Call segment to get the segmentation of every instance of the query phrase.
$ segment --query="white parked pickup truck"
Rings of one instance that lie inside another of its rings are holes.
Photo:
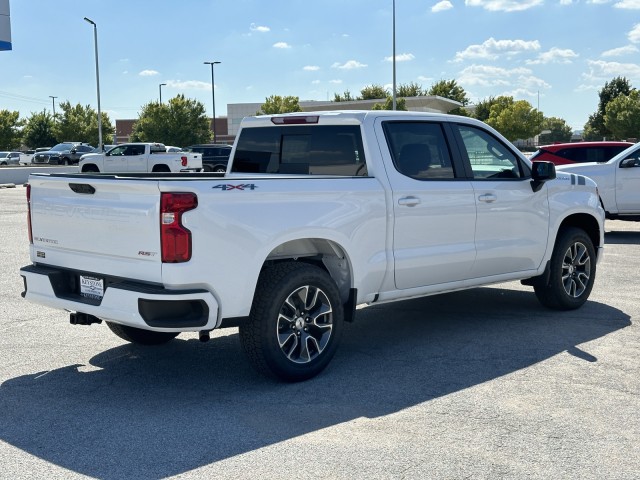
[[[83,173],[115,173],[136,172],[140,173],[151,172],[198,172],[202,170],[202,154],[183,152],[167,152],[165,145],[158,143],[128,143],[116,146],[104,153],[95,153],[84,155],[80,158],[79,171]]]
[[[182,332],[199,332],[201,340],[208,340],[211,329],[239,325],[241,343],[252,365],[262,373],[291,382],[307,379],[323,371],[337,349],[345,321],[353,321],[357,305],[376,304],[514,280],[530,285],[543,305],[559,309],[578,309],[590,296],[603,246],[604,216],[594,182],[582,176],[556,172],[551,162],[532,164],[501,135],[483,123],[465,117],[423,113],[370,111],[285,114],[244,119],[231,155],[229,172],[223,178],[214,174],[136,175],[31,174],[28,189],[31,264],[22,268],[26,300],[69,311],[71,324],[105,323],[117,336],[132,343],[157,344],[168,342]]]
[[[640,215],[640,143],[637,143],[606,162],[600,163],[582,163],[560,166],[556,169],[569,173],[583,175],[589,177],[597,183],[601,201],[607,218],[613,219],[618,218],[623,219],[627,216],[635,216]]]

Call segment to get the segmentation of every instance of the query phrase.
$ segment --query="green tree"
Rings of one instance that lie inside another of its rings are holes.
[[[206,113],[204,105],[200,102],[192,99],[187,99],[184,95],[180,94],[165,103],[151,102],[143,106],[138,119],[134,125],[130,141],[151,142],[156,142],[184,147],[189,145],[208,142],[211,138],[210,120]]]
[[[469,100],[464,89],[457,84],[456,80],[442,80],[433,84],[428,91],[428,95],[438,96],[459,102],[464,106],[468,105]],[[469,114],[462,108],[458,107],[448,113],[467,116]]]
[[[472,117],[484,122],[485,122],[489,119],[491,108],[497,101],[496,97],[491,96],[488,98],[480,101],[475,105],[475,109],[473,111]]]
[[[286,113],[293,112],[298,112],[302,111],[299,105],[299,97],[293,96],[286,96],[284,97],[276,95],[272,95],[266,99],[257,115]]]
[[[534,136],[539,133],[543,118],[542,113],[532,107],[530,103],[524,100],[514,101],[512,97],[498,97],[496,103],[491,107],[489,119],[488,118],[487,123],[498,131],[509,140],[526,139]]]
[[[0,149],[13,150],[19,148],[21,143],[21,128],[23,123],[19,118],[19,111],[11,111],[4,109],[0,111]]]
[[[23,143],[27,146],[32,148],[48,146],[50,147],[59,142],[54,134],[54,119],[52,115],[45,110],[33,113],[26,121],[23,131]]]
[[[358,100],[366,100],[385,99],[389,94],[387,89],[380,85],[373,84],[364,87],[361,91]]]
[[[57,122],[55,123],[53,131],[55,137],[60,141],[77,141],[91,144],[97,146],[99,142],[97,112],[88,105],[84,106],[79,104],[75,105],[71,105],[69,101],[65,101],[58,104],[63,113],[56,115]],[[115,130],[108,116],[105,112],[101,112],[103,141],[113,135]]]
[[[392,96],[387,96],[385,103],[375,103],[371,110],[393,110],[393,100]],[[396,111],[407,111],[405,98],[396,98]]]
[[[555,142],[569,142],[572,135],[572,128],[568,125],[567,125],[565,120],[557,117],[545,117],[542,122],[541,131],[548,130],[552,133],[546,134],[541,134],[539,137],[539,144],[549,144]]]
[[[636,138],[640,138],[640,92],[634,88],[628,95],[621,95],[610,101],[607,105],[604,118],[605,128],[612,133],[614,137],[619,139]]]
[[[606,108],[609,102],[622,95],[626,96],[630,94],[632,90],[629,80],[624,77],[616,77],[609,82],[606,82],[604,86],[599,92],[599,102],[597,110],[594,114],[590,115],[587,122],[584,127],[584,131],[583,135],[586,140],[601,140],[604,138],[611,138],[614,134],[605,126],[605,120]]]
[[[351,93],[349,90],[345,90],[345,91],[342,95],[337,93],[334,93],[334,102],[339,102],[352,101],[357,100],[353,97],[352,97]]]
[[[406,84],[400,84],[397,89],[396,93],[397,97],[413,97],[426,95],[421,85],[413,82]]]

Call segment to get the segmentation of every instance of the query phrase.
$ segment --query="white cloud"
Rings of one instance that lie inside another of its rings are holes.
[[[258,32],[262,33],[269,32],[270,30],[270,28],[266,26],[261,26],[257,25],[254,23],[253,22],[250,26],[250,30],[254,32]]]
[[[640,0],[623,0],[614,4],[614,8],[625,9],[640,9]]]
[[[437,13],[439,12],[448,10],[453,8],[453,4],[448,0],[442,0],[434,5],[431,9],[432,12]]]
[[[396,62],[410,61],[414,59],[415,57],[413,54],[409,53],[405,53],[397,55],[396,56]],[[393,56],[389,56],[384,58],[385,61],[390,62],[393,60]]]
[[[582,77],[588,82],[600,84],[614,77],[620,76],[628,78],[640,78],[640,65],[636,64],[613,62],[608,62],[600,60],[594,61],[588,60],[589,72],[582,74]]]
[[[330,80],[329,83],[334,84],[340,84],[344,83],[341,81],[343,80],[337,79],[333,80]]]
[[[468,86],[491,87],[514,87],[531,89],[548,88],[551,86],[544,81],[532,75],[532,71],[527,68],[521,67],[510,69],[485,65],[473,65],[461,70],[459,77],[459,83]]]
[[[628,45],[626,46],[617,48],[605,51],[600,55],[603,57],[617,57],[632,54],[637,52],[640,50],[636,46],[632,45]]]
[[[433,80],[433,78],[432,77],[428,77],[424,76],[421,75],[420,77],[419,75],[417,79],[422,82],[429,82]]]
[[[536,40],[532,41],[518,40],[496,40],[491,37],[479,45],[471,45],[461,52],[456,52],[454,62],[460,62],[469,59],[486,59],[493,60],[497,59],[501,56],[511,56],[516,55],[522,52],[538,51],[540,48],[540,43]]]
[[[273,45],[274,48],[283,49],[290,49],[291,47],[288,43],[284,42],[278,42],[274,44]]]
[[[346,70],[362,68],[367,67],[367,65],[355,60],[350,60],[343,64],[336,62],[332,65],[332,68],[346,69]]]
[[[628,35],[629,40],[633,43],[640,43],[640,23],[635,25],[634,26]]]
[[[139,71],[139,76],[154,76],[159,74],[159,72],[154,70],[147,69],[140,72]]]
[[[320,84],[321,83],[320,80],[313,80],[311,83],[314,85]]]
[[[545,52],[539,54],[537,60],[529,60],[525,63],[533,65],[537,64],[560,63],[566,64],[571,63],[572,59],[577,58],[579,55],[570,49],[560,49],[556,47],[552,47],[549,51]]]
[[[465,0],[465,5],[472,7],[481,7],[489,11],[500,11],[509,12],[526,10],[543,4],[543,0]]]
[[[167,86],[171,88],[175,88],[181,90],[211,90],[211,83],[191,80],[192,81],[171,80],[166,81]]]
[[[615,8],[621,8],[627,10],[640,10],[640,0],[623,0],[621,1],[613,4],[614,9]]]
[[[315,65],[306,65],[308,66],[304,66],[303,69],[305,71],[316,71],[320,70],[320,67]]]

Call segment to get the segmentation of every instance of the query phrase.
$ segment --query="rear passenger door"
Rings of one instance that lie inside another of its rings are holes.
[[[531,173],[529,168],[510,147],[492,133],[479,126],[463,124],[453,124],[458,144],[471,180],[477,212],[477,219],[475,233],[476,258],[470,278],[487,277],[537,269],[546,250],[549,227],[549,211],[546,186],[534,193],[530,184]]]
[[[470,273],[475,259],[474,231],[476,222],[476,207],[473,189],[469,180],[465,178],[460,163],[453,158],[450,145],[452,138],[446,125],[439,122],[425,121],[402,121],[378,120],[376,128],[379,137],[384,137],[379,143],[388,145],[388,150],[381,152],[392,191],[392,202],[394,215],[393,244],[396,289],[406,289],[465,280]]]

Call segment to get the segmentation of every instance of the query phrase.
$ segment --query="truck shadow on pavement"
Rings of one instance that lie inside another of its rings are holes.
[[[611,244],[636,245],[640,244],[640,232],[636,231],[609,231],[605,233],[605,249],[607,244]]]
[[[90,358],[88,365],[79,363],[48,372],[40,372],[7,380],[0,387],[0,439],[37,457],[80,474],[107,479],[168,477],[358,418],[384,416],[507,375],[567,351],[583,360],[595,363],[599,360],[576,346],[630,326],[630,318],[623,311],[591,301],[578,311],[560,312],[542,309],[531,292],[493,288],[478,289],[372,307],[359,311],[355,324],[348,324],[338,353],[325,372],[310,381],[297,384],[276,383],[254,373],[245,361],[235,330],[223,331],[205,345],[194,339],[178,340],[161,347],[118,346]]]

